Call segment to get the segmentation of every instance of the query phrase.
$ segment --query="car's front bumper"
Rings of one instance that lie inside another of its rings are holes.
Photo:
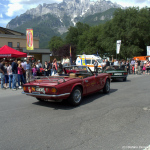
[[[69,97],[70,93],[66,93],[57,95],[51,95],[45,94],[41,94],[38,92],[30,93],[22,92],[22,94],[26,94],[26,95],[35,97],[39,98],[52,99],[64,99],[68,97]]]

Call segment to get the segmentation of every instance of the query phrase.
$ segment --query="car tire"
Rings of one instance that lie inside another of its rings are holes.
[[[71,94],[68,99],[68,101],[72,106],[76,106],[80,105],[80,104],[82,100],[82,92],[81,88],[77,86],[77,87],[74,88]]]
[[[127,81],[127,77],[126,76],[123,80],[123,81]]]
[[[103,89],[103,93],[107,94],[108,93],[110,92],[110,82],[107,78],[105,85]]]

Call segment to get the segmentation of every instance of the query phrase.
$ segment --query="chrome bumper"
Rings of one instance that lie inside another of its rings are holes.
[[[45,94],[33,93],[28,93],[22,92],[22,94],[25,94],[29,96],[33,96],[37,97],[35,96],[39,97],[37,96],[42,97],[53,98],[57,98],[65,96],[69,96],[70,94],[71,93],[66,93],[58,95],[49,95]]]
[[[124,75],[120,76],[111,76],[111,78],[123,78],[127,77],[127,75]]]

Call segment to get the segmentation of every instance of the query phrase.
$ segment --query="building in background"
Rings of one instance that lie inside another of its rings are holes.
[[[16,31],[1,27],[0,28],[0,48],[4,46],[4,45],[8,45],[10,47],[22,52],[24,52],[30,55],[33,55],[36,60],[41,60],[41,61],[43,65],[45,61],[50,61],[50,50],[48,49],[40,49],[39,46],[39,39],[38,37],[34,37],[33,39],[34,45],[34,50],[30,51],[27,51],[26,48],[26,35],[23,33]]]

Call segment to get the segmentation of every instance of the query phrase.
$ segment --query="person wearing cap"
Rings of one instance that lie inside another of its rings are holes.
[[[40,60],[38,60],[38,64],[39,68],[42,68],[42,63],[41,65]]]

